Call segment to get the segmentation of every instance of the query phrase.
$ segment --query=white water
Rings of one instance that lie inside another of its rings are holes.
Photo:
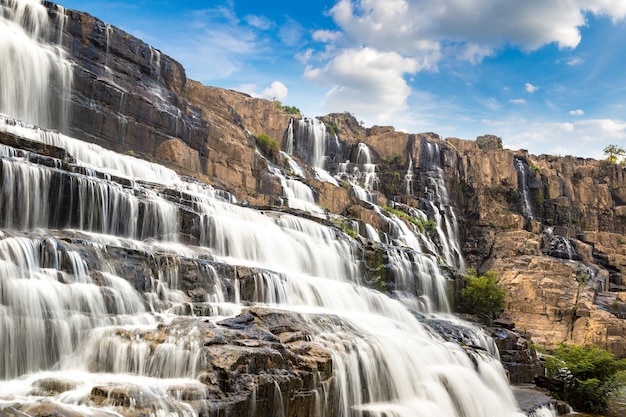
[[[270,171],[279,179],[283,192],[283,196],[286,198],[288,207],[305,211],[318,216],[322,216],[325,214],[323,209],[316,203],[313,189],[298,179],[285,176],[279,168],[271,166],[268,160],[268,164],[270,167]],[[304,177],[304,172],[293,159],[289,158],[291,170],[298,174],[303,173],[298,177]]]
[[[515,168],[518,173],[518,185],[520,196],[522,200],[522,213],[525,217],[529,219],[533,219],[532,206],[530,202],[530,195],[528,186],[527,181],[527,177],[526,168],[523,161],[521,159],[515,158],[514,160],[515,164]]]
[[[308,220],[282,214],[265,214],[231,204],[210,193],[191,194],[188,186],[181,190],[193,196],[193,206],[201,221],[198,239],[206,247],[200,252],[191,248],[182,250],[168,243],[177,233],[163,234],[159,250],[197,258],[209,255],[233,265],[254,265],[269,270],[258,278],[254,302],[297,311],[330,314],[340,317],[343,324],[339,327],[319,324],[318,341],[333,349],[340,411],[364,410],[402,415],[455,415],[457,406],[468,416],[516,415],[514,401],[500,393],[507,392],[505,376],[496,362],[486,361],[476,373],[473,363],[459,346],[444,342],[430,332],[406,309],[405,304],[424,312],[445,310],[445,280],[441,279],[435,262],[416,253],[412,261],[402,250],[391,250],[398,289],[405,297],[397,301],[361,286],[358,246],[355,242],[335,230]],[[1,398],[14,397],[37,401],[19,390],[23,383],[47,377],[54,367],[61,373],[54,377],[78,380],[81,387],[92,387],[104,378],[111,383],[121,381],[143,387],[151,396],[166,390],[173,378],[192,384],[199,371],[195,368],[198,338],[193,332],[183,337],[173,335],[162,343],[157,351],[150,350],[140,336],[160,322],[172,320],[172,306],[189,301],[178,289],[176,269],[150,279],[154,287],[140,303],[142,295],[131,289],[116,270],[104,270],[115,308],[104,302],[102,288],[93,284],[93,272],[87,269],[79,251],[60,248],[58,241],[44,232],[41,236],[29,234],[22,237],[4,233],[0,252],[8,269],[3,282],[3,334],[14,335],[2,341],[5,356],[20,359],[13,368],[7,366],[6,383],[0,383]],[[236,314],[238,300],[226,295],[224,287],[216,284],[210,303],[219,307],[212,314]],[[88,240],[131,247],[149,253],[155,250],[153,244],[91,234]],[[57,169],[32,164],[21,158],[4,158],[1,165],[36,171],[41,178],[46,178]],[[33,181],[22,175],[24,195],[50,194],[51,182]],[[69,398],[81,406],[87,406],[88,390],[77,388],[54,398],[63,403]],[[167,395],[163,406],[183,416],[185,408]],[[41,207],[27,217],[36,225],[45,213],[44,202],[40,202]],[[138,182],[134,192],[150,201],[153,190],[143,188]],[[60,278],[56,270],[61,269],[58,258],[71,259]],[[120,326],[137,338],[128,339],[118,337]],[[28,317],[27,324],[15,324],[16,317]],[[29,290],[14,290],[19,283],[28,284]],[[85,311],[86,319],[75,318],[76,311]],[[41,352],[41,346],[56,346],[49,352]],[[71,174],[88,182],[94,177]],[[176,207],[174,203],[161,199],[164,206]],[[91,375],[96,368],[106,375]],[[90,226],[79,224],[79,228],[89,231]],[[158,219],[158,213],[150,213],[150,219]],[[64,329],[68,320],[76,326]],[[46,244],[46,251],[33,249]],[[54,207],[56,202],[47,201],[48,207]],[[114,289],[124,283],[124,291]],[[22,328],[32,329],[22,336]],[[421,275],[426,281],[413,281]],[[146,304],[150,310],[136,308]],[[489,401],[471,400],[489,397]]]
[[[550,404],[550,405],[543,406],[532,411],[529,415],[529,417],[555,417],[557,416],[557,412],[556,408],[554,404]]]
[[[300,312],[314,331],[309,337],[333,351],[334,416],[519,416],[500,363],[492,356],[466,352],[459,344],[447,342],[420,321],[414,311],[427,314],[447,311],[446,283],[432,255],[424,255],[413,230],[401,235],[410,248],[390,247],[388,252],[395,283],[396,300],[364,286],[361,245],[337,229],[313,221],[281,213],[259,211],[235,205],[230,197],[209,188],[187,183],[163,168],[121,155],[4,117],[0,126],[8,132],[68,149],[77,163],[38,164],[30,154],[4,147],[0,151],[2,203],[0,207],[0,372],[0,412],[18,404],[59,404],[63,409],[87,415],[96,413],[90,394],[95,388],[122,385],[135,401],[149,404],[151,415],[194,416],[199,413],[180,397],[180,387],[197,390],[199,400],[212,399],[205,386],[197,380],[203,370],[197,367],[204,335],[194,326],[195,319],[178,315],[193,306],[202,322],[240,313],[246,305],[258,305]],[[258,266],[253,295],[240,299],[238,278],[229,283],[211,265],[214,260],[233,266]],[[194,300],[182,287],[183,274],[190,267],[207,292],[202,300]],[[47,380],[60,380],[69,387],[61,393],[42,393]],[[469,324],[462,324],[475,344],[494,349]],[[272,404],[275,415],[287,415],[280,386]],[[314,166],[323,168],[324,143],[313,146]],[[105,397],[100,407],[117,416],[115,396]],[[439,313],[427,319],[452,322],[452,317]],[[326,398],[326,387],[318,385],[315,396]],[[323,131],[323,125],[311,122],[308,128]],[[136,271],[143,261],[150,267]],[[188,239],[198,246],[181,245]]]
[[[59,39],[53,39],[53,33],[47,10],[39,1],[3,0],[0,4],[0,88],[0,113],[5,113],[22,120],[51,128],[64,129],[68,105],[68,97],[72,80],[71,64],[65,59],[65,52],[58,45]],[[63,26],[63,20],[56,25]]]
[[[442,254],[447,264],[455,267],[459,272],[464,273],[465,269],[465,263],[459,243],[460,242],[458,222],[454,207],[450,204],[447,188],[445,184],[445,173],[441,167],[440,156],[440,149],[437,143],[426,142],[426,146],[423,146],[423,152],[427,169],[425,173],[426,178],[425,185],[425,191],[432,209],[433,216],[437,226],[436,230],[443,248]]]
[[[302,118],[298,124],[297,141],[294,153],[303,160],[308,162],[312,167],[325,169],[325,156],[329,138],[325,124],[316,118]]]
[[[409,164],[404,179],[405,189],[405,193],[408,195],[413,195],[414,193],[413,183],[414,181],[414,173],[413,160],[411,156],[409,154]]]

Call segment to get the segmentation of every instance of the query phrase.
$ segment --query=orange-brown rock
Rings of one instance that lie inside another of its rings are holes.
[[[198,152],[187,145],[178,139],[171,139],[162,143],[156,150],[156,158],[163,161],[166,161],[175,166],[193,173],[201,173],[202,169]]]

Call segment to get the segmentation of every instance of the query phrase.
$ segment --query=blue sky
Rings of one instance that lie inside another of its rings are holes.
[[[170,1],[59,1],[62,6],[87,12],[138,37],[185,65],[188,77],[208,85],[231,88],[299,107],[307,117],[348,110],[366,125],[390,125],[410,133],[435,132],[442,136],[470,139],[486,133],[500,135],[508,149],[527,149],[534,154],[571,155],[601,159],[608,143],[626,147],[626,0],[334,0],[261,2],[257,0]]]

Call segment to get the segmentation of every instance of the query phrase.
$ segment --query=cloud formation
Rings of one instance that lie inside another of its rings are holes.
[[[254,84],[242,84],[237,87],[237,90],[248,94],[253,97],[263,98],[271,100],[276,100],[281,101],[288,97],[288,89],[282,82],[278,81],[273,81],[270,86],[266,87],[259,94],[257,91],[258,87]]]
[[[513,47],[532,52],[547,44],[556,44],[560,49],[577,47],[581,40],[580,28],[586,24],[586,14],[609,17],[615,21],[626,18],[626,2],[618,0],[563,0],[559,1],[531,0],[520,1],[478,0],[339,0],[328,12],[337,26],[337,30],[322,29],[313,33],[313,40],[327,44],[319,54],[317,67],[312,67],[309,60],[305,74],[309,79],[323,80],[329,88],[327,96],[331,107],[339,101],[348,108],[366,107],[370,110],[364,116],[371,120],[383,118],[391,112],[403,109],[411,89],[403,78],[421,71],[437,72],[444,61],[477,64],[506,47]],[[386,56],[398,57],[383,70],[357,67],[350,71],[342,67],[346,57]],[[371,100],[376,101],[385,114],[377,113],[372,107],[362,104]],[[383,81],[372,78],[373,72],[389,81],[388,85],[382,86]],[[539,88],[529,83],[525,87],[528,93],[535,93]],[[365,78],[373,82],[371,88],[360,83]],[[583,61],[573,58],[569,64],[576,65]]]
[[[372,48],[344,49],[322,68],[307,67],[305,77],[329,88],[326,95],[327,101],[326,106],[328,111],[353,111],[359,115],[371,117],[380,122],[387,120],[393,113],[406,108],[406,100],[411,90],[403,76],[407,73],[411,74],[417,71],[419,64],[413,59],[404,57],[395,52],[381,52]]]
[[[581,109],[575,109],[577,110],[573,110],[569,111],[570,116],[571,115],[580,116],[584,115],[584,111]]]
[[[530,83],[526,83],[525,85],[525,89],[529,94],[533,94],[534,93],[540,88]]]
[[[603,149],[610,144],[626,142],[626,122],[610,119],[585,119],[572,122],[537,122],[533,123],[509,121],[507,127],[508,131],[506,137],[505,145],[513,149],[527,149],[531,144],[542,143],[542,152],[547,154],[562,155],[584,155],[598,159],[603,159]]]

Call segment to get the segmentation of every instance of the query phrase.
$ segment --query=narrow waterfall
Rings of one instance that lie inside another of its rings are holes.
[[[427,198],[427,203],[431,208],[431,212],[437,224],[436,228],[440,243],[443,247],[443,255],[447,264],[455,267],[458,271],[463,272],[465,269],[465,263],[460,246],[459,229],[457,217],[454,207],[450,203],[448,195],[448,191],[445,182],[445,173],[441,165],[441,159],[439,144],[423,140],[422,145],[422,156],[423,160],[419,163],[425,170],[423,173],[424,177],[425,191]]]
[[[521,198],[522,208],[522,214],[528,219],[533,219],[533,215],[532,206],[530,200],[530,194],[528,185],[527,178],[526,166],[523,160],[519,158],[514,158],[515,168],[517,172],[518,176],[518,183],[519,193]]]
[[[383,416],[410,417],[520,417],[493,342],[477,328],[450,315],[446,295],[447,281],[439,269],[432,241],[391,214],[374,207],[397,229],[387,240],[370,227],[366,232],[382,249],[380,267],[388,270],[393,287],[388,292],[372,289],[364,259],[364,244],[326,221],[238,204],[230,194],[183,178],[162,166],[115,153],[36,126],[56,124],[45,116],[22,114],[18,97],[3,97],[0,136],[31,141],[26,150],[17,145],[0,145],[0,414],[103,416],[141,415],[189,417],[231,415],[254,417],[296,415],[298,403],[311,404],[305,415],[357,417]],[[310,155],[319,174],[324,172],[328,135],[322,122],[309,119],[299,124],[295,154]],[[449,207],[435,148],[430,155],[432,197],[438,209],[447,214],[436,222],[443,240],[458,233],[453,211]],[[15,49],[43,69],[66,62],[39,28],[16,44],[37,45]],[[36,1],[3,1],[2,25],[17,25],[20,7],[30,7],[29,20],[43,9]],[[12,66],[0,72],[1,81],[18,79]],[[459,344],[446,339],[445,327],[452,327]],[[47,61],[35,57],[45,48],[52,48]],[[461,255],[453,243],[446,240],[450,253]],[[55,88],[70,88],[63,80],[55,80]],[[450,264],[462,268],[462,263],[451,254]],[[45,20],[42,15],[32,21],[41,26]],[[37,93],[47,100],[47,86]],[[364,153],[362,164],[372,163]],[[155,55],[152,69],[159,71]]]
[[[408,166],[407,171],[404,178],[405,192],[406,195],[413,195],[414,193],[414,185],[413,187],[414,179],[414,173],[413,160],[410,154],[409,157],[409,162]]]
[[[293,119],[291,119],[289,123],[285,138],[284,152],[288,155],[292,155],[294,150],[293,146],[294,136],[293,123]]]

